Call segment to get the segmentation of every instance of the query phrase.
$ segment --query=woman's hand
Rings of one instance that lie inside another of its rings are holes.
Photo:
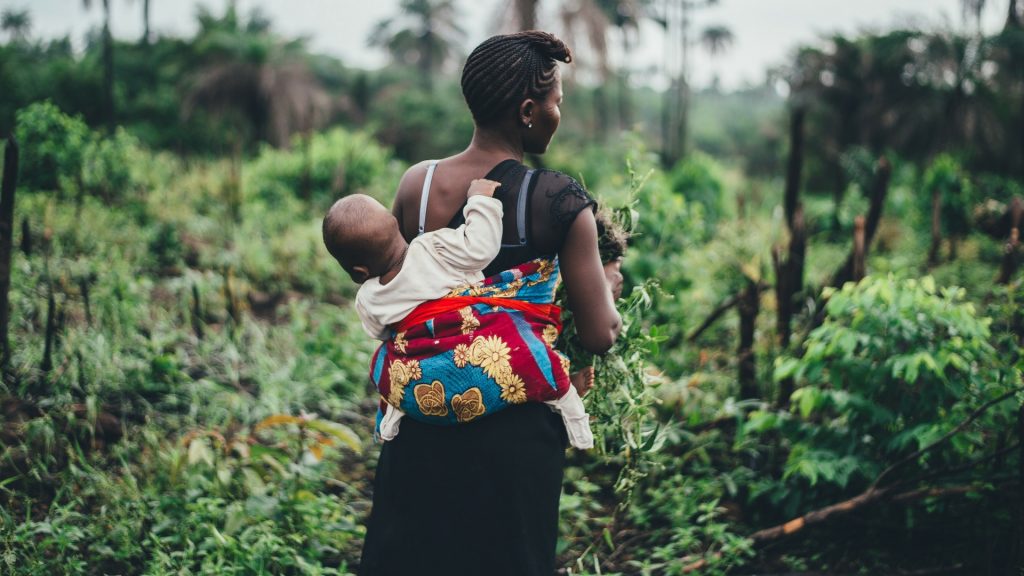
[[[580,397],[584,397],[594,385],[594,368],[591,366],[585,368],[570,375],[570,380],[572,384],[576,389]]]
[[[623,284],[624,280],[621,271],[621,257],[614,260],[603,265],[606,282],[614,300],[618,300],[621,296],[623,289]]]

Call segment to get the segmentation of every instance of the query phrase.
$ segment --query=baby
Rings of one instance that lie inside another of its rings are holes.
[[[468,199],[463,211],[465,223],[456,229],[444,228],[420,235],[411,242],[406,242],[392,213],[371,197],[357,194],[344,197],[331,207],[323,223],[323,237],[327,249],[356,283],[361,285],[356,295],[355,308],[367,333],[375,339],[386,340],[392,337],[391,326],[396,325],[422,303],[444,297],[454,289],[477,283],[484,279],[483,270],[497,255],[501,246],[503,208],[501,201],[492,197],[499,182],[481,179],[472,181],[467,193]],[[575,385],[560,398],[545,402],[563,418],[572,445],[577,448],[592,448],[593,440],[588,418]],[[385,442],[396,437],[403,412],[389,403],[380,425],[380,436]]]

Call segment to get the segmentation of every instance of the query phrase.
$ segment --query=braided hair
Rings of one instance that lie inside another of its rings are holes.
[[[474,49],[468,58],[462,73],[461,84],[465,99],[476,122],[482,124],[490,123],[506,111],[515,107],[525,98],[541,99],[547,96],[556,79],[557,61],[568,63],[572,61],[571,51],[564,43],[552,34],[537,30],[530,30],[511,34],[494,36],[486,40]]]

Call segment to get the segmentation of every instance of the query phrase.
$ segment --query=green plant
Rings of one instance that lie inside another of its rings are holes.
[[[55,105],[48,100],[27,106],[17,112],[15,134],[20,146],[20,157],[21,186],[26,189],[70,191],[76,189],[80,184],[84,159],[90,136],[89,129],[80,117],[66,115]]]
[[[780,358],[775,369],[775,379],[794,377],[800,385],[791,398],[795,427],[784,426],[793,442],[785,466],[785,477],[800,478],[810,485],[831,485],[843,488],[872,481],[889,464],[940,439],[982,404],[1008,391],[1020,377],[1000,362],[990,341],[990,319],[978,317],[975,306],[963,301],[964,291],[958,288],[938,288],[932,279],[900,280],[890,277],[872,278],[829,292],[825,323],[808,336],[802,356]],[[956,465],[984,451],[1015,415],[1008,401],[990,410],[969,429],[938,449],[921,456],[914,466],[920,473]],[[772,416],[756,412],[747,426],[752,429],[763,427]]]

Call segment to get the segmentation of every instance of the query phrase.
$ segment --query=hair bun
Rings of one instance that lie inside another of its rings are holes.
[[[539,30],[529,30],[514,34],[514,36],[519,36],[531,46],[539,50],[545,56],[566,63],[571,63],[572,59],[571,51],[562,40],[547,32]]]

